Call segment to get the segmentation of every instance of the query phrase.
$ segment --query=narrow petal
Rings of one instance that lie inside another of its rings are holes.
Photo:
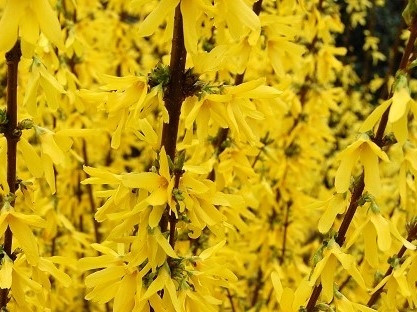
[[[0,39],[0,52],[6,52],[11,49],[17,40],[18,34],[18,24],[22,14],[23,14],[25,9],[26,1],[8,0],[6,4],[0,23],[1,34]]]
[[[137,288],[136,281],[136,273],[132,273],[134,274],[129,274],[124,276],[121,283],[119,288],[115,296],[113,307],[113,312],[119,312],[132,311],[134,304],[134,299]]]
[[[33,10],[37,16],[37,19],[39,23],[41,31],[45,34],[49,41],[63,51],[65,49],[62,36],[61,30],[61,26],[58,19],[57,15],[50,5],[48,0],[32,0],[32,6]]]
[[[174,258],[178,258],[178,256],[177,255],[168,242],[168,240],[158,231],[160,230],[156,230],[155,233],[155,238],[158,244],[164,251],[169,257]]]
[[[70,286],[72,282],[70,276],[56,268],[56,266],[49,260],[44,258],[40,258],[38,265],[38,268],[42,271],[49,273],[52,276],[58,281],[65,287],[66,287]]]
[[[137,188],[144,189],[150,191],[157,189],[161,184],[163,180],[163,178],[157,174],[152,172],[145,172],[141,173],[132,173],[124,175],[121,178],[122,182],[125,187],[132,188]]]
[[[277,301],[278,302],[280,302],[283,291],[283,287],[281,281],[277,272],[275,271],[274,270],[271,274],[271,278],[275,293]]]
[[[316,265],[310,279],[310,285],[313,286],[315,285],[316,281],[321,274],[324,269],[325,268],[330,255],[329,254],[326,256],[316,264]]]
[[[149,220],[148,223],[151,228],[155,228],[158,225],[163,213],[165,210],[166,205],[158,205],[153,207],[151,212],[149,216]]]
[[[159,272],[157,277],[150,285],[142,297],[142,300],[147,299],[156,293],[163,288],[167,280],[170,278],[166,269],[162,268]]]
[[[381,118],[384,112],[385,112],[392,102],[392,99],[388,99],[390,100],[385,101],[382,103],[376,108],[374,110],[366,119],[363,123],[359,130],[361,132],[366,132],[372,129]]]
[[[168,14],[173,11],[178,4],[180,0],[163,0],[158,3],[156,8],[151,12],[139,26],[139,36],[149,36],[153,34],[158,27],[163,21]]]
[[[20,29],[19,31],[22,38],[24,40],[33,45],[35,45],[39,37],[39,25],[35,14],[32,10],[28,8],[23,16],[20,25]]]
[[[121,266],[118,266],[114,267],[109,267],[99,271],[93,273],[89,275],[85,278],[85,285],[89,288],[98,286],[103,285],[110,282],[115,282],[121,279],[125,272],[125,268]]]
[[[166,285],[165,285],[167,290],[173,306],[176,312],[182,312],[183,310],[181,307],[177,294],[176,288],[174,282],[170,278],[166,280]]]
[[[160,167],[159,172],[161,176],[168,180],[170,180],[170,171],[169,166],[168,157],[165,150],[165,147],[162,147],[159,156],[159,163]],[[172,158],[171,161],[174,161]]]
[[[321,233],[327,233],[330,229],[333,224],[335,219],[337,215],[342,213],[344,212],[346,207],[344,199],[339,196],[335,197],[329,202],[325,211],[321,217],[319,221],[318,228]]]
[[[198,8],[198,3],[194,0],[181,0],[181,10],[183,18],[184,40],[185,46],[188,53],[196,53],[197,51],[198,38],[197,29],[198,29],[196,23],[201,14]]]
[[[374,268],[377,268],[378,264],[378,254],[376,242],[376,238],[377,234],[375,230],[374,226],[373,226],[367,222],[367,225],[363,228],[362,232],[364,240],[365,259],[366,259],[370,266]]]
[[[408,88],[404,87],[394,91],[391,108],[390,107],[389,118],[389,122],[392,123],[397,121],[405,115],[407,111],[408,105],[408,103],[411,99],[410,94]]]
[[[21,154],[27,167],[29,171],[34,177],[39,178],[43,175],[42,164],[40,156],[38,155],[32,145],[29,144],[27,140],[23,137],[21,137],[18,143],[18,146],[21,152]]]
[[[375,227],[377,234],[377,240],[378,246],[381,251],[386,251],[390,249],[392,241],[390,233],[390,228],[389,223],[382,215],[378,213],[379,214],[373,214],[371,217],[371,221]]]
[[[9,217],[9,225],[14,236],[27,257],[28,261],[32,265],[37,265],[39,260],[38,248],[35,237],[33,234],[31,229],[24,223],[18,219],[14,217]]]
[[[1,254],[2,258],[0,261],[0,288],[3,289],[8,289],[10,288],[12,284],[12,280],[13,262],[8,256],[3,253],[4,254]]]
[[[329,260],[327,261],[326,266],[324,269],[321,274],[321,281],[323,288],[323,298],[325,302],[329,302],[331,301],[333,297],[334,287],[334,278],[336,271],[336,266],[337,262],[335,257],[334,256],[330,256]]]
[[[167,189],[163,187],[161,187],[156,190],[155,190],[146,198],[146,202],[150,205],[154,206],[165,205],[163,204],[167,203],[168,199]]]
[[[380,193],[381,189],[381,185],[379,171],[379,163],[377,155],[366,145],[364,145],[362,150],[360,154],[361,161],[363,165],[364,169],[364,173],[365,187],[371,194],[376,195]]]
[[[408,117],[405,113],[399,120],[393,123],[392,124],[392,130],[395,136],[395,137],[400,144],[404,144],[406,141],[408,137]]]
[[[338,193],[342,193],[346,192],[349,188],[351,180],[351,176],[353,168],[357,162],[357,161],[359,157],[359,152],[360,151],[356,150],[350,154],[346,154],[342,159],[339,167],[336,173],[335,180],[335,188]]]

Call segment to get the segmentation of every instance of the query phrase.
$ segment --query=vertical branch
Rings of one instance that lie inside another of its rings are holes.
[[[14,194],[16,190],[16,173],[17,143],[19,139],[19,133],[17,130],[17,88],[18,66],[21,56],[20,41],[17,41],[12,49],[6,53],[7,69],[7,124],[5,128],[4,135],[7,141],[7,181],[10,193]],[[12,233],[9,227],[7,227],[4,238],[3,251],[13,260],[12,249]],[[6,307],[8,300],[8,289],[0,289],[0,310]],[[15,202],[13,199],[10,206],[14,206]]]
[[[178,132],[178,128],[182,103],[184,99],[183,85],[184,83],[184,76],[186,57],[186,52],[184,43],[183,24],[183,20],[179,3],[175,10],[174,26],[172,44],[170,64],[170,80],[164,96],[165,104],[169,114],[169,123],[164,123],[162,134],[162,146],[164,146],[167,154],[171,159],[173,161],[175,157],[176,147],[176,143]]]
[[[286,246],[288,231],[288,227],[290,223],[289,221],[289,217],[292,204],[292,201],[290,201],[286,203],[286,207],[285,220],[283,226],[284,226],[283,237],[282,248],[281,253],[280,264],[283,264],[285,257],[286,250]]]
[[[183,21],[180,5],[180,2],[175,10],[174,24],[172,44],[170,64],[170,80],[164,95],[165,105],[169,115],[169,122],[163,124],[162,139],[161,145],[166,148],[165,149],[168,156],[174,161],[176,152],[176,146],[181,109],[184,98],[184,79],[186,56],[186,51],[184,42]],[[160,222],[161,230],[163,232],[167,230],[168,221],[170,226],[170,234],[169,241],[171,246],[174,247],[175,243],[175,229],[177,220],[173,211],[169,212],[169,209],[167,208]],[[174,187],[178,187],[181,172],[174,172],[175,176],[175,183]]]

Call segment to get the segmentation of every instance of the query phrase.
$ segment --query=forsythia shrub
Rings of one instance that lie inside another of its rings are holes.
[[[405,8],[397,33],[386,40],[377,28],[391,21],[378,21],[378,14],[389,12],[389,1],[373,0],[1,0],[0,5],[0,112],[0,243],[0,310],[5,311],[80,311],[155,312],[278,311],[415,311],[417,307],[417,126],[416,79],[417,1],[394,1]],[[390,49],[382,52],[380,44]]]

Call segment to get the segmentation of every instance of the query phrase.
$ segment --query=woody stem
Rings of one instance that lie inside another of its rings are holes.
[[[4,135],[7,141],[7,181],[10,194],[15,194],[17,186],[16,185],[16,161],[17,155],[16,150],[19,137],[17,131],[17,88],[18,66],[21,56],[20,41],[17,41],[12,49],[6,53],[7,71],[7,123],[5,128]],[[9,227],[7,227],[4,238],[3,250],[9,258],[13,259],[12,250],[12,233]],[[0,289],[0,310],[6,307],[8,300],[8,295],[9,289]],[[14,198],[10,204],[14,207]]]
[[[169,115],[169,122],[163,125],[161,146],[165,148],[167,154],[173,162],[174,161],[176,152],[176,146],[181,108],[184,98],[184,81],[185,73],[186,51],[184,42],[183,23],[183,19],[179,3],[175,10],[174,24],[171,55],[170,64],[170,79],[164,95],[165,105]],[[167,208],[161,220],[160,225],[162,233],[166,231],[169,223],[170,227],[170,235],[169,242],[173,248],[175,244],[175,229],[177,220],[174,213]],[[176,185],[173,187],[178,187],[180,172],[175,172],[176,178]]]

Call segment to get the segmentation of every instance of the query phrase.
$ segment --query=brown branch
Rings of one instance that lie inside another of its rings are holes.
[[[226,289],[228,298],[230,303],[232,312],[236,312],[235,306],[234,305],[233,298],[229,290],[230,289]]]
[[[7,181],[9,188],[9,192],[14,195],[17,189],[16,180],[17,143],[19,140],[20,134],[17,130],[17,88],[18,66],[21,56],[20,41],[17,41],[12,49],[6,53],[7,69],[7,123],[5,127],[4,135],[7,141]],[[7,227],[4,238],[3,250],[9,258],[13,259],[12,250],[12,233],[9,227]],[[8,295],[9,289],[0,289],[0,310],[5,309],[8,302]],[[13,199],[10,206],[14,206],[15,202]]]
[[[170,64],[170,79],[164,95],[165,105],[169,115],[169,123],[164,123],[162,133],[162,140],[161,144],[165,149],[167,154],[174,163],[175,157],[178,131],[181,109],[182,104],[185,98],[184,93],[185,64],[186,60],[186,51],[184,43],[183,20],[179,3],[175,10],[174,24],[172,44]],[[170,227],[170,236],[169,240],[172,247],[175,245],[175,234],[176,218],[174,213],[167,208],[160,222],[161,231],[166,232],[169,221]],[[175,179],[179,181],[179,177]],[[177,175],[179,173],[173,173]]]
[[[362,173],[357,183],[355,184],[348,210],[345,215],[338,231],[338,235],[336,241],[341,247],[345,240],[345,236],[358,206],[358,200],[362,195],[364,187],[364,174]],[[415,43],[417,36],[417,18],[414,18],[411,26],[410,27],[410,36],[403,54],[399,69],[405,71],[410,57],[413,52]],[[390,107],[384,112],[384,113],[379,124],[375,138],[372,140],[380,147],[382,147],[384,133],[387,125]],[[308,302],[307,307],[307,312],[312,312],[320,295],[322,289],[321,284],[316,285]],[[392,91],[390,95],[392,97]]]
[[[288,227],[290,223],[289,220],[289,216],[292,204],[292,201],[288,201],[286,205],[286,209],[285,220],[283,226],[284,226],[283,237],[282,248],[281,253],[280,264],[283,264],[285,258],[286,248],[287,237],[288,231]]]
[[[251,304],[253,308],[255,306],[258,300],[261,289],[264,283],[263,282],[263,273],[261,268],[259,268],[257,274],[256,281],[256,285],[254,291],[254,296],[253,296]]]
[[[178,5],[175,10],[174,26],[170,64],[170,80],[164,95],[165,105],[169,115],[169,123],[164,123],[162,134],[162,145],[165,149],[168,156],[174,161],[176,149],[176,145],[181,108],[184,97],[183,91],[186,54],[184,43],[183,24],[183,20],[181,12],[180,5]]]

